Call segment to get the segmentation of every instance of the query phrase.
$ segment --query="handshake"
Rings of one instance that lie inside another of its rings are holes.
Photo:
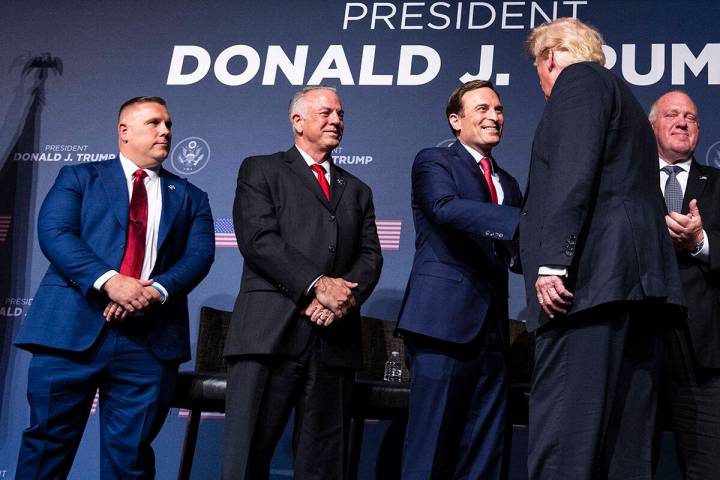
[[[325,276],[321,276],[315,284],[313,288],[316,296],[303,312],[305,316],[309,317],[311,321],[319,326],[330,326],[334,321],[343,317],[356,305],[356,301],[352,293],[352,289],[358,287],[357,283],[351,282],[341,278],[334,278]]]

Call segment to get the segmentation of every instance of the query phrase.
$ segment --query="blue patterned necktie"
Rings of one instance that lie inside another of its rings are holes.
[[[682,169],[681,167],[673,165],[669,165],[662,168],[661,170],[668,174],[668,177],[665,184],[664,197],[668,212],[676,212],[680,213],[682,209],[683,197],[683,193],[679,182],[677,179],[677,175]]]

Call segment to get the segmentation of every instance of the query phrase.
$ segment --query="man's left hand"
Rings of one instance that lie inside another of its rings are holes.
[[[535,284],[538,302],[550,319],[554,318],[555,314],[565,314],[572,302],[573,294],[565,288],[562,277],[555,275],[539,275]]]
[[[687,215],[682,214],[675,212],[670,212],[665,218],[669,233],[675,247],[679,251],[684,250],[693,251],[696,247],[704,238],[702,219],[697,204],[697,199],[692,199],[689,204],[689,210]]]

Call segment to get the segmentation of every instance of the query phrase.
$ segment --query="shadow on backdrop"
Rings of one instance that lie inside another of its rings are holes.
[[[28,306],[22,304],[28,293],[27,281],[29,264],[28,253],[32,245],[33,228],[31,214],[34,210],[34,201],[32,194],[37,168],[34,161],[23,162],[15,159],[17,153],[38,152],[42,112],[46,100],[45,83],[50,73],[62,75],[62,61],[48,52],[35,56],[27,55],[14,59],[9,71],[17,70],[20,76],[14,95],[0,127],[0,273],[0,308],[2,313],[0,323],[0,384],[5,392],[9,390],[9,374],[13,356],[12,341]],[[0,409],[0,432],[8,433],[5,411],[9,396],[4,395]]]

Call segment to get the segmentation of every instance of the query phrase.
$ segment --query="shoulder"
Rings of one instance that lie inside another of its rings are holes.
[[[715,180],[720,178],[720,169],[712,166],[703,165],[699,163],[694,159],[692,163],[692,168],[697,169],[700,174],[706,176],[711,179]]]
[[[567,89],[582,90],[585,95],[598,89],[606,89],[610,88],[619,81],[619,78],[603,66],[593,62],[580,62],[565,67],[559,75],[555,84],[550,99],[557,90],[561,91]]]
[[[241,171],[256,170],[266,170],[279,168],[285,160],[289,160],[291,151],[285,152],[281,152],[272,153],[272,154],[249,156],[242,161],[240,168]]]

